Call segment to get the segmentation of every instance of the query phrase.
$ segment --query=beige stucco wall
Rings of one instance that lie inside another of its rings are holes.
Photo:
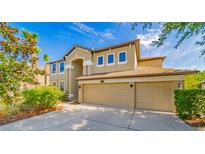
[[[58,87],[59,87],[59,83],[60,81],[64,81],[64,85],[65,83],[65,77],[66,73],[65,75],[66,71],[65,70],[64,74],[60,74],[59,71],[59,64],[60,63],[56,62],[57,66],[56,64],[56,71],[57,69],[56,74],[52,74],[51,71],[52,73],[52,64],[50,64],[48,65],[49,69],[48,67],[49,71],[49,78],[48,76],[49,84],[53,85],[51,84],[54,82],[56,82]],[[66,87],[65,88],[66,90]]]
[[[94,54],[87,50],[78,47],[74,48],[68,56],[66,56],[65,65],[66,66],[68,65],[72,67],[72,61],[74,61],[77,59],[82,59],[83,61],[83,66],[82,64],[83,70],[83,75],[89,75],[99,73],[111,72],[116,71],[133,70],[136,65],[136,55],[135,46],[134,44],[130,44],[123,47],[115,48],[116,49],[107,50],[95,53]],[[72,87],[75,89],[72,85],[72,81],[69,81],[69,77],[70,75],[72,79],[72,70],[68,70],[65,66],[65,70],[64,74],[59,74],[59,62],[56,62],[57,66],[57,73],[54,75],[51,74],[52,64],[48,64],[49,75],[49,79],[48,79],[50,84],[55,81],[59,87],[59,81],[64,81],[66,91],[72,91]],[[118,64],[118,52],[120,52],[121,51],[126,51],[127,53],[127,62],[124,64]],[[114,53],[115,55],[115,64],[113,65],[107,66],[107,54],[109,54],[110,53]],[[97,67],[97,56],[100,55],[104,55],[104,64],[106,64],[102,67]],[[89,63],[87,67],[86,64]]]
[[[77,58],[82,58],[84,62],[87,61],[91,61],[91,59],[92,55],[90,51],[80,48],[76,48],[72,51],[71,52],[67,57],[66,55],[66,64],[71,64],[72,60],[79,59]]]
[[[72,93],[74,97],[74,100],[77,101],[78,97],[78,81],[76,79],[77,77],[82,76],[83,69],[82,64],[83,66],[83,61],[81,60],[77,60],[77,61],[72,63],[73,67],[70,72],[71,74],[69,77],[71,78],[70,87],[69,93]]]
[[[67,57],[66,55],[65,65],[65,70],[64,74],[60,74],[59,71],[59,62],[56,62],[57,66],[57,73],[53,75],[51,74],[52,64],[47,64],[49,75],[49,79],[48,79],[50,84],[52,84],[52,82],[57,82],[57,86],[59,86],[59,82],[62,81],[64,81],[65,87],[65,91],[76,91],[71,88],[72,86],[73,88],[72,84],[73,78],[71,74],[76,74],[76,71],[72,70],[72,68],[70,68],[70,70],[66,68],[67,65],[72,65],[72,61],[76,60],[77,59],[82,59],[83,61],[82,65],[83,67],[83,71],[82,69],[84,76],[86,73],[90,73],[90,66],[88,67],[88,71],[86,71],[86,66],[83,66],[85,61],[91,61],[91,52],[87,50],[83,49],[77,47],[72,51],[71,52]],[[72,79],[72,81],[71,81],[69,81],[69,76],[70,74]],[[77,75],[73,76],[76,77]],[[79,75],[81,75],[80,73]]]
[[[92,72],[93,74],[109,72],[117,71],[132,70],[134,69],[136,61],[136,55],[135,46],[134,44],[132,45],[128,45],[126,46],[113,49],[109,49],[104,51],[98,52],[93,54],[93,65]],[[123,64],[118,64],[118,52],[120,52],[121,51],[127,51],[127,63]],[[115,54],[115,63],[116,64],[107,66],[107,54],[110,54],[113,53]],[[105,56],[104,57],[104,66],[100,67],[97,67],[97,57],[101,55]]]
[[[138,62],[139,67],[140,66],[144,66],[157,67],[162,67],[163,62],[162,59],[154,59],[150,60],[147,60]]]
[[[86,68],[86,63],[88,62],[92,63],[91,62],[92,53],[89,51],[85,49],[80,48],[76,47],[78,48],[73,49],[69,55],[67,56],[66,57],[65,65],[69,65],[71,68],[66,69],[66,83],[67,91],[69,91],[69,93],[74,95],[74,99],[77,100],[78,96],[78,84],[76,80],[75,79],[80,76],[83,75],[85,75],[89,73],[90,66]],[[81,60],[83,62],[78,65],[75,65],[75,61],[77,60]],[[86,70],[87,69],[89,70]]]
[[[101,81],[102,80],[105,82],[103,83],[113,83],[118,82],[116,83],[123,82],[146,82],[163,81],[183,81],[184,79],[184,75],[170,75],[168,76],[155,76],[145,77],[125,78],[117,78],[105,79],[98,79],[94,80],[96,79],[90,80],[78,80],[79,84],[87,84],[100,83]]]

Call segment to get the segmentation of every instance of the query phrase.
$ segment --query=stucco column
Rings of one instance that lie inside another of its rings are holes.
[[[89,60],[85,60],[87,61],[84,61],[83,66],[83,75],[91,75],[92,73],[92,67],[93,63]]]
[[[80,84],[78,86],[78,103],[82,103],[83,101],[83,86],[84,85]]]
[[[90,65],[88,65],[87,68],[87,75],[91,75],[91,71],[92,71],[91,68],[92,70],[92,66]]]
[[[72,68],[69,68],[69,72],[68,83],[68,88],[69,94],[71,94],[72,86],[71,87],[72,82],[71,84],[72,81],[71,80]]]
[[[83,75],[87,75],[86,72],[86,65],[83,65]]]
[[[67,93],[68,89],[68,83],[69,73],[69,69],[67,67],[65,70],[65,90]]]
[[[71,92],[71,81],[72,83],[71,78],[72,72],[71,74],[73,66],[71,64],[67,64],[66,66],[67,72],[66,80],[67,84],[66,82],[67,88],[68,93],[69,91],[69,95]]]

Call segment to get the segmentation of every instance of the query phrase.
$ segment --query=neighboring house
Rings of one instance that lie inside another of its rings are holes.
[[[45,84],[45,75],[35,75],[35,78],[37,82],[37,84],[30,84],[25,82],[21,83],[20,91],[21,90],[22,90],[36,87],[37,86],[44,86]]]
[[[139,108],[168,111],[175,111],[174,98],[174,89],[183,88],[184,76],[185,74],[189,74],[195,72],[190,70],[183,70],[167,68],[163,68],[163,62],[166,58],[164,56],[140,58],[140,39],[137,40],[131,41],[124,43],[95,50],[94,48],[93,50],[80,46],[76,45],[66,53],[62,59],[52,62],[46,64],[49,71],[49,83],[53,85],[58,86],[61,90],[68,91],[71,97],[76,101],[83,103],[103,104],[107,105],[128,107],[133,108]]]
[[[205,80],[201,81],[200,85],[202,89],[205,89]]]

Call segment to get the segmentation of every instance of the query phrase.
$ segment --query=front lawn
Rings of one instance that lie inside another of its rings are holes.
[[[16,98],[16,102],[11,104],[7,104],[0,100],[0,124],[3,124],[30,117],[49,112],[55,110],[59,110],[63,108],[61,105],[62,101],[61,101],[63,94],[63,92],[53,86],[43,86],[41,87],[37,87],[32,89],[28,89],[21,92],[18,98]]]

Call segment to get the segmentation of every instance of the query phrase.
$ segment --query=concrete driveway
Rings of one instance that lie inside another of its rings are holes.
[[[69,131],[73,130],[88,131],[90,130],[95,131],[124,131],[129,130],[133,131],[137,130],[141,131],[145,130],[146,131],[183,131],[181,130],[187,131],[194,130],[186,124],[179,118],[172,113],[152,111],[148,110],[136,109],[130,109],[117,107],[113,107],[93,105],[85,104],[77,105],[65,104],[65,109],[57,111],[50,112],[46,114],[22,120],[5,125],[0,126],[0,130],[9,131],[23,131],[27,130],[34,131]]]

